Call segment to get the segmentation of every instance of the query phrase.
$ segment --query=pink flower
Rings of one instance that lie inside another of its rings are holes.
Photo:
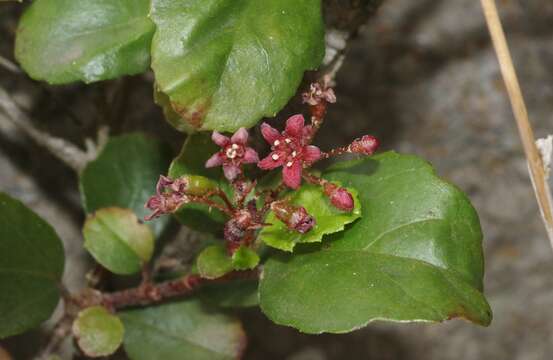
[[[208,168],[214,167],[222,165],[225,177],[231,181],[235,180],[242,172],[242,164],[258,163],[259,159],[257,152],[250,147],[247,147],[248,133],[245,128],[239,128],[230,139],[227,137],[215,131],[212,133],[212,139],[214,143],[221,147],[221,150],[208,159],[205,165]]]
[[[285,130],[281,133],[264,122],[261,126],[261,131],[264,138],[271,146],[272,152],[265,158],[258,163],[258,167],[264,170],[270,170],[282,166],[283,168],[283,182],[290,188],[296,189],[301,185],[302,170],[305,165],[309,165],[321,158],[321,152],[319,148],[315,146],[307,144],[312,128],[304,125],[305,121],[303,115],[294,115],[287,120]]]

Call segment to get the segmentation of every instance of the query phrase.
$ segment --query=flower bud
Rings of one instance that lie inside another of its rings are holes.
[[[225,224],[224,229],[224,238],[229,246],[229,252],[232,252],[230,248],[235,249],[240,246],[240,243],[243,238],[245,234],[246,230],[240,222],[240,220],[235,218],[230,220]]]
[[[324,186],[324,193],[328,196],[330,201],[333,206],[341,210],[351,212],[354,207],[354,201],[353,197],[346,188],[339,187],[331,183],[326,183]]]
[[[185,184],[181,189],[186,193],[190,195],[200,196],[204,195],[210,191],[217,189],[217,184],[213,181],[205,177],[201,176],[191,175],[187,175],[175,180],[175,183],[180,180]]]
[[[379,146],[379,142],[378,139],[370,135],[366,135],[353,141],[349,147],[349,151],[353,153],[357,153],[367,155],[372,155],[376,151]]]
[[[271,204],[271,209],[277,218],[285,224],[289,229],[294,230],[302,234],[303,234],[311,230],[315,225],[316,221],[313,217],[309,215],[304,207],[297,207],[290,204],[284,201],[277,201]]]

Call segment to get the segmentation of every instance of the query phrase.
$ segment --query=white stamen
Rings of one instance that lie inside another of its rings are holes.
[[[276,146],[277,146],[281,143],[280,142],[279,140],[275,140],[273,145]]]
[[[231,159],[234,159],[237,155],[237,153],[235,149],[229,148],[231,149],[227,149],[226,154],[227,157]]]
[[[277,154],[273,154],[272,157],[273,160],[275,161],[279,159],[279,155]]]
[[[287,138],[285,138],[285,142],[288,144],[292,143],[291,142],[291,139]]]
[[[232,149],[236,149],[235,150],[239,148],[240,147],[236,144],[232,144],[231,148],[232,146]]]
[[[296,157],[297,156],[297,152],[295,151],[293,151],[291,155],[292,157]]]
[[[291,161],[286,164],[287,167],[291,167],[293,164],[293,162]]]

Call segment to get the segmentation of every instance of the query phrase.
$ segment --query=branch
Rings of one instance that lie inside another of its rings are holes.
[[[29,117],[16,103],[4,88],[0,87],[0,108],[5,113],[8,120],[32,139],[39,145],[45,148],[67,165],[78,173],[82,171],[88,162],[96,156],[96,148],[90,149],[87,153],[73,144],[63,139],[51,135],[36,128],[33,124]],[[105,137],[105,130],[100,130],[100,136],[103,142]]]
[[[13,73],[19,74],[22,72],[18,66],[9,60],[4,57],[0,56],[0,66]]]
[[[53,330],[51,331],[49,340],[45,347],[41,350],[39,354],[36,358],[38,360],[45,360],[49,359],[52,354],[56,353],[56,352],[61,344],[71,332],[71,328],[73,320],[73,317],[68,315],[64,315],[64,317],[58,321]]]
[[[527,109],[525,103],[507,43],[497,8],[494,0],[481,0],[482,7],[499,62],[501,70],[510,100],[528,164],[530,175],[543,220],[548,233],[551,244],[553,247],[553,204],[547,182],[546,177],[546,171],[542,157],[537,147],[532,127],[529,121]]]
[[[157,283],[143,282],[139,287],[119,291],[111,293],[100,293],[97,291],[85,291],[74,298],[74,302],[78,304],[82,307],[87,307],[97,305],[101,305],[113,310],[117,310],[134,306],[142,306],[156,304],[168,299],[190,295],[202,286],[206,284],[212,284],[225,283],[231,280],[249,278],[257,278],[259,274],[258,269],[248,271],[238,271],[232,272],[220,278],[211,280],[203,278],[198,275],[187,275],[178,279]]]
[[[328,26],[325,37],[326,48],[323,62],[324,68],[320,77],[321,79],[326,75],[333,81],[338,71],[342,65],[349,40],[356,35],[360,28],[376,11],[384,0],[328,0],[324,2],[325,18]]]

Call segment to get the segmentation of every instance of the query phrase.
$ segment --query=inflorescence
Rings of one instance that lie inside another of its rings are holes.
[[[310,231],[316,224],[316,219],[308,213],[305,208],[291,203],[285,189],[297,190],[303,181],[320,186],[332,205],[341,211],[350,212],[354,207],[354,199],[347,189],[315,175],[310,169],[317,161],[348,153],[353,154],[372,155],[380,144],[374,136],[366,135],[353,141],[349,145],[324,152],[312,142],[325,117],[327,105],[337,100],[327,78],[311,85],[309,91],[303,94],[303,102],[309,106],[311,116],[310,123],[306,125],[304,117],[300,114],[291,116],[286,122],[285,129],[281,132],[266,123],[261,124],[262,136],[270,146],[270,153],[260,161],[257,151],[247,145],[249,136],[247,129],[241,128],[229,138],[215,131],[211,134],[213,142],[219,146],[220,150],[211,156],[204,165],[208,168],[222,166],[224,175],[234,190],[232,198],[213,181],[201,176],[187,175],[176,179],[160,176],[156,189],[156,194],[149,199],[145,206],[154,212],[145,219],[150,220],[162,215],[176,212],[181,206],[191,203],[203,204],[219,210],[229,217],[224,227],[224,237],[228,250],[231,254],[241,246],[251,246],[255,237],[255,231],[270,224],[263,223],[269,210],[291,230],[302,234]],[[262,170],[271,170],[282,167],[282,180],[275,188],[258,190],[256,181],[248,179],[243,172],[246,164],[255,164]]]

